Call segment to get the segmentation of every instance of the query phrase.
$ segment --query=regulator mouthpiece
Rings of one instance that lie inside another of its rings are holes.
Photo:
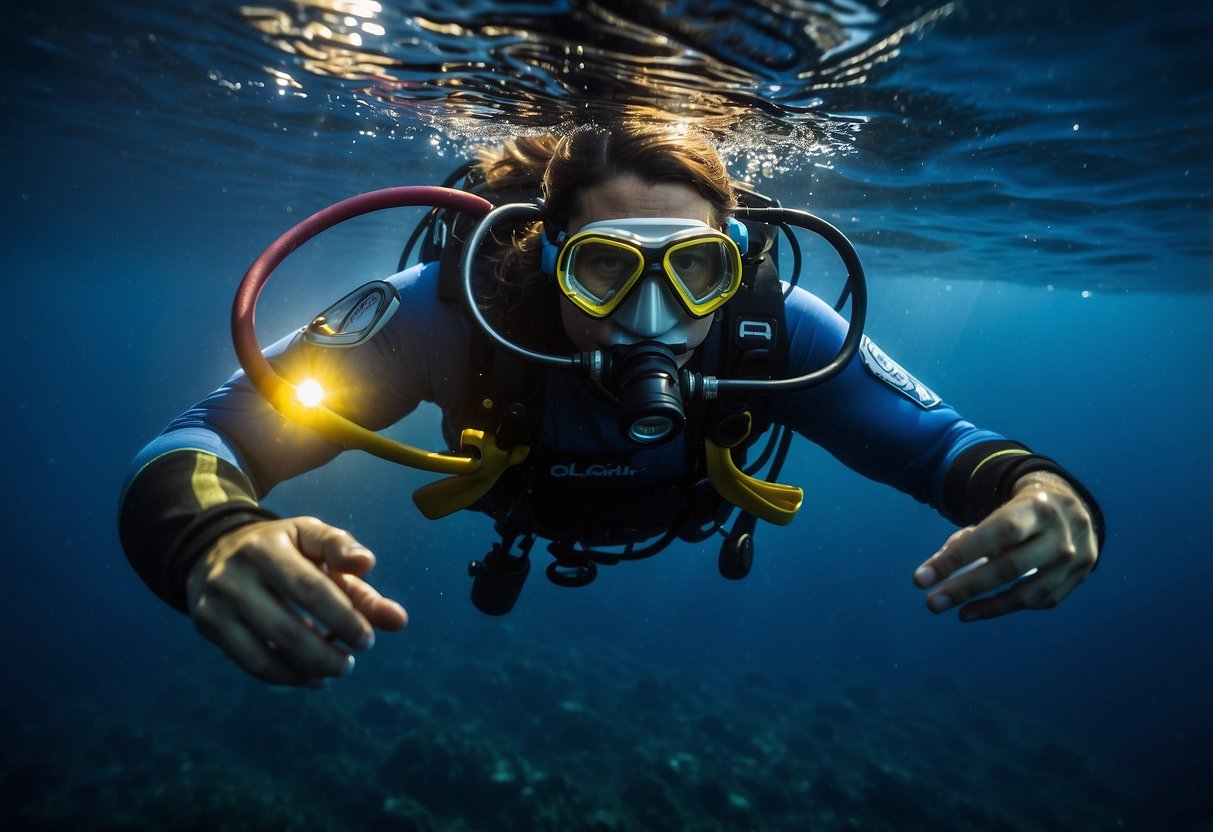
[[[619,426],[625,437],[637,445],[654,445],[669,441],[683,429],[686,419],[679,384],[679,373],[673,351],[668,345],[657,342],[644,342],[623,350],[612,361],[610,374],[612,385],[618,397]]]

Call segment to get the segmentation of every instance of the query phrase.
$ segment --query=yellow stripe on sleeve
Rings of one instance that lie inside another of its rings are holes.
[[[1005,449],[994,453],[984,459],[973,468],[970,475],[970,480],[976,477],[979,470],[987,463],[998,458],[1010,455],[1029,455],[1032,453],[1025,449]]]
[[[196,452],[195,464],[191,479],[191,486],[196,500],[201,508],[205,509],[228,501],[228,497],[222,486],[217,473],[218,469],[217,458],[212,454]]]

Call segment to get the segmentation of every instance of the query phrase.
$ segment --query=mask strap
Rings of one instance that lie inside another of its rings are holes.
[[[551,238],[551,229],[545,221],[541,239],[540,269],[545,275],[554,276],[556,272],[557,262],[561,247],[567,237],[563,230],[557,233],[555,240]]]
[[[734,242],[737,246],[741,255],[744,257],[748,252],[749,246],[749,237],[748,228],[741,222],[733,217],[729,217],[726,224],[725,232]]]

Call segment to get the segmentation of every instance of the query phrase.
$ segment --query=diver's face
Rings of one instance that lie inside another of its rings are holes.
[[[581,194],[578,213],[573,216],[566,231],[570,236],[591,222],[628,218],[663,217],[698,220],[714,227],[712,205],[691,186],[679,183],[647,183],[636,177],[628,175],[611,179],[587,189]],[[593,318],[580,311],[563,293],[560,299],[562,324],[576,348],[582,351],[603,349],[613,345],[655,341],[666,343],[685,343],[688,350],[677,358],[679,367],[689,359],[693,350],[706,338],[712,324],[712,315],[697,320],[680,309],[679,322],[667,333],[646,336],[630,331],[612,316],[600,319]]]

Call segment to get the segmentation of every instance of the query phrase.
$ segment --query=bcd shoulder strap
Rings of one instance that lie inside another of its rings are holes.
[[[766,224],[746,221],[751,246],[743,259],[743,280],[737,296],[722,307],[720,365],[717,375],[723,378],[767,379],[785,377],[787,373],[789,348],[787,340],[784,290],[775,261],[776,228]],[[766,396],[724,400],[718,410],[717,421],[746,410],[751,412],[753,421],[749,441],[755,440],[770,424],[770,405]]]
[[[529,442],[538,409],[534,403],[540,373],[507,351],[498,349],[476,326],[470,329],[469,360],[469,383],[463,408],[456,418],[460,427],[470,427],[494,433],[499,445]],[[478,219],[452,209],[436,210],[426,219],[420,254],[421,262],[439,262],[438,296],[441,301],[462,306],[465,302],[459,265],[468,239]],[[493,188],[485,180],[478,167],[469,162],[455,169],[443,183],[445,187],[455,187],[486,199],[495,206],[520,202],[533,202],[538,194],[538,187]]]

